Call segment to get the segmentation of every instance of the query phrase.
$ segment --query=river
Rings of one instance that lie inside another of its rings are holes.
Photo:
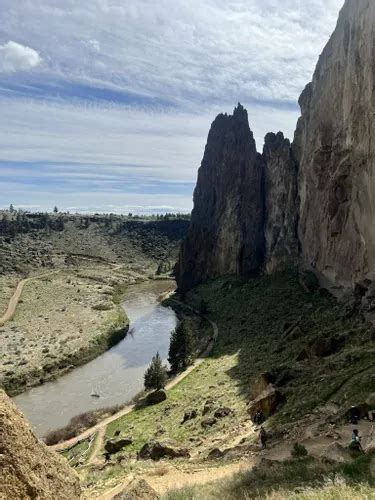
[[[143,375],[153,356],[158,351],[163,360],[167,358],[170,334],[177,324],[177,317],[172,309],[161,306],[158,299],[162,293],[173,288],[173,281],[152,281],[143,284],[131,286],[125,295],[122,304],[130,320],[129,332],[125,339],[111,349],[92,361],[55,380],[29,390],[15,397],[15,402],[27,417],[37,435],[44,436],[47,432],[67,425],[72,417],[84,412],[127,402],[143,389]],[[93,397],[94,393],[101,397]]]

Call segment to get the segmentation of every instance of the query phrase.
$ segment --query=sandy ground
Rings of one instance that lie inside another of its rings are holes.
[[[5,323],[0,325],[0,382],[12,392],[14,387],[39,384],[45,380],[76,365],[80,355],[84,356],[95,338],[107,335],[109,330],[119,325],[120,313],[119,307],[113,303],[112,296],[117,285],[132,284],[140,280],[145,280],[145,276],[120,265],[96,264],[95,267],[53,272],[19,282],[18,288],[15,279],[11,280],[12,285],[1,291],[2,309],[0,314]]]

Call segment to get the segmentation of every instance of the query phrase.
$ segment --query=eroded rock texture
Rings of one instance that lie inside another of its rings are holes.
[[[210,278],[231,274],[248,275],[259,270],[264,256],[262,176],[263,172],[263,157],[257,153],[254,139],[248,123],[247,111],[239,104],[232,115],[221,114],[214,120],[209,133],[204,155],[198,174],[198,180],[194,195],[194,208],[192,212],[191,226],[186,239],[182,246],[176,272],[179,289],[184,290]]]
[[[265,220],[264,232],[266,251],[265,266],[268,273],[283,269],[291,265],[296,265],[298,260],[297,226],[298,220],[297,175],[297,166],[292,156],[290,141],[280,132],[276,134],[272,133],[266,134],[263,152],[264,166]]]
[[[375,139],[375,93],[374,89],[375,67],[375,2],[371,0],[347,0],[340,14],[337,27],[319,59],[312,81],[305,89],[300,99],[302,115],[298,123],[293,149],[299,164],[299,186],[300,208],[299,236],[302,246],[302,253],[305,263],[324,274],[330,281],[346,286],[366,277],[373,277],[375,272],[375,176],[374,161]]]
[[[1,473],[0,488],[0,498],[5,500],[26,499],[64,499],[75,500],[80,498],[80,488],[78,476],[74,470],[70,468],[66,460],[56,453],[51,451],[35,437],[28,424],[13,402],[7,397],[4,391],[0,390],[0,469]]]

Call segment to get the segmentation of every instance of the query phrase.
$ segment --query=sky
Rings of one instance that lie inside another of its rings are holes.
[[[281,130],[292,139],[299,112],[298,98],[305,85],[310,81],[317,59],[334,28],[342,0],[0,0],[0,207],[13,206],[27,210],[51,210],[55,204],[63,211],[129,213],[186,212],[192,209],[192,195],[210,124],[219,112],[231,113],[238,101],[247,108],[258,151],[262,150],[264,134]]]

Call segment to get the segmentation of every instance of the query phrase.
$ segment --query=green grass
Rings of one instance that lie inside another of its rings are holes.
[[[368,328],[358,317],[346,318],[342,307],[334,299],[317,294],[307,294],[298,283],[298,277],[293,273],[282,273],[269,277],[265,277],[244,282],[232,279],[221,279],[199,287],[190,292],[186,299],[193,306],[197,307],[203,298],[208,302],[211,318],[217,322],[220,334],[213,355],[200,367],[169,392],[167,401],[153,407],[142,408],[111,423],[107,429],[107,437],[112,437],[116,430],[133,436],[134,442],[129,450],[136,453],[145,442],[156,437],[173,439],[186,446],[191,447],[190,438],[211,438],[225,434],[230,438],[235,436],[239,426],[246,426],[250,420],[245,407],[249,399],[249,390],[251,377],[265,371],[271,371],[277,379],[291,379],[280,388],[286,397],[286,402],[281,409],[268,423],[270,427],[298,419],[328,401],[333,399],[340,404],[353,404],[367,398],[369,390],[367,382],[361,383],[356,376],[351,382],[351,375],[372,365],[374,352],[373,345],[367,342]],[[338,352],[326,358],[317,358],[311,354],[307,360],[295,361],[302,348],[309,351],[314,340],[320,335],[342,337],[342,346]],[[234,417],[221,419],[211,428],[203,429],[201,425],[201,414],[205,401],[209,398],[213,398],[215,408],[228,405],[234,412]],[[284,338],[285,323],[295,323],[300,318],[301,336],[290,340]],[[185,410],[198,409],[198,418],[180,425]],[[348,365],[348,356],[353,361]]]
[[[96,438],[98,437],[97,432],[94,436],[83,440],[79,443],[73,447],[65,451],[61,452],[61,455],[65,457],[68,461],[70,466],[75,467],[79,466],[81,463],[81,461],[87,461],[91,456],[91,452],[94,446]]]

